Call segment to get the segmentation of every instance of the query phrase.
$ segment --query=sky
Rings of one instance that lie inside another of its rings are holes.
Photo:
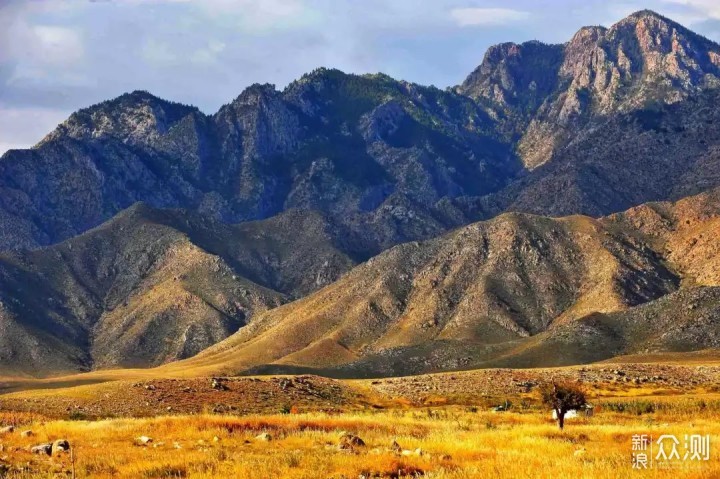
[[[303,74],[323,65],[354,73],[385,73],[396,78],[443,88],[457,84],[481,62],[487,47],[498,42],[538,40],[549,43],[565,43],[582,25],[610,25],[637,10],[650,8],[720,43],[720,0],[321,0],[0,0],[0,151],[33,146],[74,111],[133,90],[146,90],[165,99],[191,104],[210,114],[233,99],[252,83],[274,83],[280,89]]]

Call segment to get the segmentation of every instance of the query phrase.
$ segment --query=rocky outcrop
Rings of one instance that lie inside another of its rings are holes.
[[[505,145],[493,139],[492,122],[471,100],[454,94],[373,75],[357,76],[320,68],[279,92],[271,85],[253,85],[211,117],[194,108],[167,102],[144,92],[134,92],[75,113],[33,149],[7,152],[0,163],[0,250],[51,244],[80,234],[140,200],[154,207],[186,208],[228,223],[264,219],[295,208],[317,211],[348,227],[379,220],[373,214],[392,194],[415,202],[429,215],[434,214],[439,199],[490,193],[505,185],[520,169]],[[395,130],[372,134],[386,118],[379,115],[391,107],[400,120]],[[377,240],[360,253],[366,257],[381,250]],[[392,244],[409,239],[399,235],[390,239]]]
[[[720,46],[651,11],[646,10],[635,13],[607,29],[600,27],[587,27],[580,29],[566,45],[543,45],[533,42],[522,44],[504,44],[490,49],[481,66],[458,87],[458,91],[490,105],[508,117],[513,126],[507,127],[520,135],[516,148],[527,168],[534,169],[549,161],[578,134],[578,129],[591,128],[613,113],[641,110],[652,104],[673,104],[684,100],[706,88],[714,88],[720,84]]]

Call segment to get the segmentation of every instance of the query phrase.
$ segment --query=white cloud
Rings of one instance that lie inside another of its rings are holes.
[[[296,24],[304,24],[307,14],[310,10],[303,0],[156,0],[116,0],[115,3],[120,6],[157,5],[167,4],[184,5],[193,8],[214,19],[239,19],[242,29],[257,31],[277,26],[288,26]]]
[[[32,49],[32,53],[40,56],[43,62],[49,64],[59,64],[64,65],[78,63],[84,58],[84,48],[80,33],[70,28],[59,27],[55,26],[36,25],[31,28],[36,41]]]
[[[0,56],[0,61],[25,61],[44,65],[71,66],[82,62],[85,56],[85,50],[81,33],[72,28],[35,24],[29,23],[21,19],[17,19],[6,25],[0,37],[3,41],[3,52]]]
[[[528,12],[517,10],[501,8],[455,8],[450,11],[450,15],[457,24],[463,27],[468,26],[489,26],[502,25],[526,20],[531,17]]]
[[[149,63],[155,65],[169,65],[173,64],[178,60],[178,56],[173,51],[170,45],[153,38],[146,41],[142,48],[142,57]]]
[[[6,108],[0,107],[0,156],[9,149],[16,148],[26,148],[37,143],[48,133],[68,117],[70,112],[62,110],[32,107],[22,108]]]
[[[214,63],[218,60],[218,56],[225,50],[226,44],[220,41],[214,40],[208,42],[207,47],[198,49],[195,51],[191,57],[192,62],[200,64],[207,64]]]
[[[716,0],[662,0],[666,3],[681,5],[691,8],[713,19],[720,19],[720,1]]]

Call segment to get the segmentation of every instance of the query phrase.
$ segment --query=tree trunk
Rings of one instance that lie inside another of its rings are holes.
[[[558,425],[560,430],[563,430],[564,426],[564,420],[565,412],[563,411],[557,411]]]

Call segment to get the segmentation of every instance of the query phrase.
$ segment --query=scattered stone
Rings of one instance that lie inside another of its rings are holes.
[[[57,439],[52,444],[51,454],[54,456],[59,454],[63,452],[66,452],[70,450],[70,446],[69,442],[65,439]]]
[[[21,437],[25,438],[33,436],[34,434],[32,430],[21,431]]]
[[[12,426],[8,426],[0,428],[0,434],[6,434],[14,432],[15,428],[15,427],[11,425]]]
[[[212,389],[223,391],[228,390],[228,388],[224,383],[226,380],[223,378],[212,378],[211,381],[211,385]]]
[[[269,433],[265,432],[256,436],[255,439],[268,442],[273,440],[272,436]]]
[[[393,441],[390,446],[390,450],[395,453],[397,454],[401,454],[402,452],[402,448],[395,439]]]
[[[29,451],[33,454],[44,454],[49,456],[52,454],[52,450],[53,444],[49,443],[44,443],[31,447]]]
[[[153,442],[153,439],[147,436],[141,436],[137,438],[136,437],[136,442],[140,443],[138,444],[146,445]]]
[[[352,434],[346,433],[342,434],[339,440],[339,449],[353,449],[359,447],[363,447],[367,444],[359,437]]]

